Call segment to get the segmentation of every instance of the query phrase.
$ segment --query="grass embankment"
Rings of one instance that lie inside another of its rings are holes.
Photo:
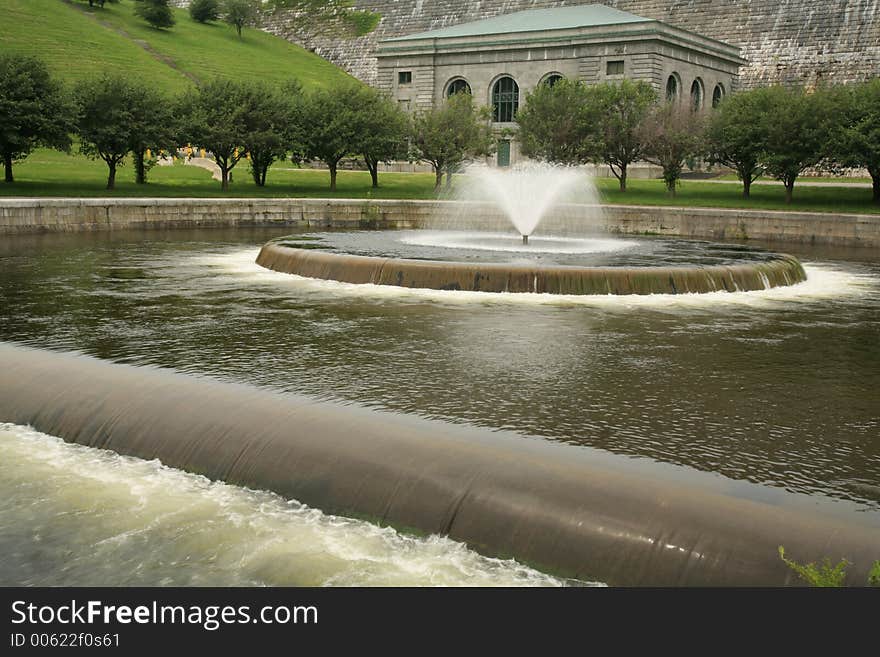
[[[154,29],[133,14],[134,0],[122,0],[117,4],[107,3],[103,9],[91,9],[81,0],[1,0],[0,5],[0,47],[1,51],[29,54],[43,59],[54,75],[68,84],[106,72],[127,75],[168,93],[178,93],[198,82],[220,76],[241,80],[256,79],[278,82],[296,78],[307,88],[328,86],[352,79],[335,65],[298,46],[259,30],[244,28],[241,41],[233,28],[223,23],[202,24],[192,21],[186,10],[175,10],[176,25],[168,30]]]
[[[105,189],[107,170],[103,162],[43,149],[35,152],[26,160],[16,165],[16,182],[12,184],[0,183],[0,196],[75,197],[300,197],[410,199],[433,199],[434,174],[380,173],[380,189],[373,190],[368,172],[340,171],[337,192],[329,192],[329,172],[321,170],[296,169],[288,162],[278,162],[270,171],[265,188],[254,185],[245,160],[235,167],[230,191],[225,195],[207,170],[178,163],[171,167],[157,166],[149,172],[149,185],[134,185],[132,168],[129,163],[120,170],[116,189],[110,193]],[[733,208],[799,211],[880,214],[880,207],[872,202],[870,188],[796,186],[793,204],[786,205],[782,186],[752,186],[752,199],[742,199],[740,186],[696,181],[683,181],[675,198],[668,197],[661,180],[630,179],[627,193],[620,193],[616,179],[597,179],[596,183],[604,202],[611,204]]]

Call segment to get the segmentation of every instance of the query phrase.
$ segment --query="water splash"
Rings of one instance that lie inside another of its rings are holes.
[[[598,193],[592,180],[581,169],[542,163],[529,162],[520,164],[508,169],[494,168],[483,165],[473,165],[466,170],[468,181],[461,196],[462,200],[488,200],[498,206],[521,236],[527,238],[533,234],[543,219],[559,209],[561,205],[575,203],[597,207],[600,202]],[[594,216],[589,223],[595,225],[598,216]]]

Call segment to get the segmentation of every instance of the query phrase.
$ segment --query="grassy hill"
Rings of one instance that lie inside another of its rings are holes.
[[[133,14],[134,0],[122,0],[117,4],[107,3],[104,9],[91,9],[83,0],[0,0],[0,51],[25,53],[41,57],[56,75],[68,83],[106,71],[125,74],[147,81],[167,92],[178,92],[199,81],[221,76],[237,79],[259,79],[281,82],[296,77],[306,88],[333,85],[351,78],[335,65],[285,40],[254,29],[245,29],[241,41],[232,27],[222,23],[202,24],[192,21],[186,10],[175,10],[176,25],[169,30],[156,30]]]

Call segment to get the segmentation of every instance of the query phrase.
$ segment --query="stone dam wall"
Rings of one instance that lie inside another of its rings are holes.
[[[293,227],[387,229],[427,228],[444,229],[504,229],[510,225],[494,206],[443,201],[314,199],[0,199],[0,235],[31,233],[106,230],[288,225]],[[717,240],[753,239],[770,242],[880,248],[880,215],[783,212],[757,210],[631,206],[570,206],[542,221],[542,229],[556,233],[597,231],[614,234],[656,235]]]
[[[741,69],[740,88],[746,88],[773,83],[813,85],[823,82],[852,82],[880,75],[880,0],[654,0],[603,0],[603,4],[644,17],[658,20],[739,46],[749,63]],[[470,2],[459,0],[436,2],[428,0],[355,0],[358,7],[379,12],[383,18],[377,30],[366,37],[342,41],[310,40],[297,33],[291,15],[271,16],[264,21],[264,29],[307,46],[366,82],[375,84],[377,74],[375,52],[378,40],[496,16],[521,10],[592,3],[581,0],[485,0]],[[187,5],[189,0],[177,0],[178,5]]]

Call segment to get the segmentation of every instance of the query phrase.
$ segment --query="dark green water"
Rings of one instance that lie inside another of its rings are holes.
[[[0,248],[0,339],[46,348],[77,351],[118,362],[161,365],[178,370],[458,422],[505,429],[630,456],[638,456],[795,491],[855,500],[867,509],[880,510],[880,256],[875,252],[833,252],[785,247],[806,262],[809,281],[800,287],[762,292],[679,297],[562,299],[362,288],[308,281],[262,270],[251,263],[262,243],[289,231],[274,230],[165,232],[3,237]]]

